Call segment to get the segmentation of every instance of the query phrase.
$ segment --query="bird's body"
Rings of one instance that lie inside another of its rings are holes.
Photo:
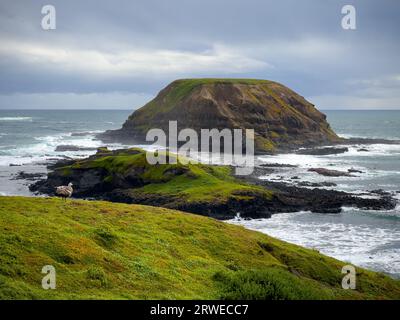
[[[65,199],[71,196],[73,192],[72,183],[69,183],[68,186],[60,186],[56,187],[56,192],[55,190],[56,195],[61,197]]]

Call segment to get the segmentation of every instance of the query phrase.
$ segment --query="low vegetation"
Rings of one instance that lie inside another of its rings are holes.
[[[176,163],[158,164],[149,164],[146,159],[146,152],[140,149],[132,148],[134,149],[125,150],[109,155],[106,153],[93,160],[91,159],[80,161],[71,166],[63,168],[63,170],[68,170],[87,168],[102,168],[106,170],[109,175],[104,179],[111,182],[118,178],[133,175],[139,180],[138,183],[145,186],[135,189],[136,192],[140,192],[152,194],[157,193],[167,195],[178,195],[188,201],[197,201],[204,200],[208,201],[217,200],[222,201],[228,197],[239,197],[240,192],[252,191],[260,193],[264,193],[266,197],[270,197],[271,193],[258,186],[251,185],[234,178],[231,174],[233,168],[226,166],[215,166],[198,163],[194,164],[183,164],[177,159]],[[170,153],[166,153],[166,157],[178,157]]]
[[[315,251],[296,246],[244,228],[205,217],[162,208],[95,201],[73,200],[64,201],[53,198],[0,197],[0,299],[305,299],[400,299],[400,282],[381,274],[357,268],[357,290],[345,290],[341,288],[341,268],[345,263],[322,255]],[[43,265],[53,265],[57,273],[56,290],[44,290],[41,286]]]

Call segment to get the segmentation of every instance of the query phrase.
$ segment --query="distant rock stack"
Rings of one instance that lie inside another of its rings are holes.
[[[265,80],[239,79],[185,79],[175,81],[159,92],[157,97],[132,114],[119,130],[107,131],[98,137],[103,140],[138,142],[144,142],[147,131],[153,128],[163,129],[167,134],[169,121],[177,121],[179,130],[186,128],[192,128],[198,132],[202,129],[255,129],[255,148],[257,152],[265,152],[270,153],[302,147],[311,147],[340,141],[340,139],[330,127],[325,116],[303,97],[286,87],[278,83]]]

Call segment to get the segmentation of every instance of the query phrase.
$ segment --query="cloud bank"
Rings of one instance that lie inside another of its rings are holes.
[[[346,108],[351,109],[400,109],[400,72],[398,31],[400,26],[400,2],[394,1],[354,0],[353,4],[357,11],[357,30],[343,30],[341,26],[341,8],[347,1],[290,0],[274,1],[253,0],[203,1],[172,0],[168,1],[62,1],[56,0],[50,3],[56,7],[57,29],[44,31],[41,27],[41,9],[44,4],[39,1],[7,0],[0,3],[0,108],[137,108],[151,98],[167,83],[178,78],[199,77],[230,77],[271,79],[289,86],[322,109]]]

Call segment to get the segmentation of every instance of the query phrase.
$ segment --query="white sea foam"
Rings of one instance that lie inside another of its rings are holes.
[[[339,156],[344,157],[364,157],[385,156],[389,156],[396,155],[400,154],[400,144],[372,144],[370,145],[364,145],[348,146],[349,151],[339,155]],[[368,152],[362,151],[358,151],[362,148],[368,150]]]
[[[372,216],[384,218],[392,217],[393,218],[400,218],[400,206],[396,204],[396,208],[391,210],[368,210],[351,207],[342,207],[342,212],[354,212],[361,215],[366,214]]]
[[[359,221],[357,225],[352,222],[352,216],[361,214],[352,208],[347,208],[342,214],[338,215],[315,214],[304,212],[278,214],[269,219],[246,220],[234,219],[229,222],[242,225],[250,229],[256,230],[289,242],[318,250],[322,253],[360,266],[393,274],[400,275],[400,250],[398,245],[400,237],[400,228],[392,227],[399,224],[398,220],[386,222],[385,219],[394,217],[382,216],[386,214],[381,211],[380,216],[372,217],[366,216],[366,219],[383,219],[384,223],[373,225]]]
[[[347,146],[349,151],[341,154],[327,155],[306,155],[290,153],[286,154],[271,155],[265,156],[258,156],[259,160],[265,163],[274,163],[294,165],[305,167],[326,166],[332,166],[346,168],[350,165],[354,165],[358,163],[359,159],[350,159],[356,157],[365,157],[388,156],[400,155],[400,145],[373,144],[366,146],[361,145],[353,146]],[[369,152],[358,151],[362,148],[366,148]]]
[[[392,136],[384,135],[368,135],[368,136],[360,134],[341,133],[337,133],[339,137],[347,139],[356,138],[361,138],[378,139],[395,140],[399,140],[400,138],[400,136],[390,135]]]
[[[33,118],[31,117],[0,117],[0,121],[32,121]]]
[[[37,137],[33,138],[38,142],[33,144],[20,146],[17,148],[2,149],[2,156],[0,156],[0,165],[7,166],[11,164],[20,165],[42,162],[47,160],[50,158],[61,158],[65,156],[70,157],[79,158],[86,157],[97,152],[94,150],[85,150],[61,152],[55,151],[56,147],[60,145],[72,145],[84,148],[97,148],[105,145],[101,141],[93,139],[97,131],[94,131],[84,136],[71,136],[71,133],[64,133],[56,135]],[[117,149],[125,146],[116,143],[107,145],[110,149]]]
[[[258,157],[261,163],[273,163],[295,165],[295,168],[281,168],[275,172],[259,178],[277,180],[288,183],[295,184],[299,181],[306,181],[318,183],[327,181],[337,183],[336,187],[322,187],[325,188],[331,188],[344,191],[351,191],[355,189],[366,190],[376,189],[375,185],[379,179],[379,188],[383,188],[389,190],[396,190],[400,187],[395,183],[391,183],[395,177],[400,175],[400,170],[391,169],[383,169],[376,165],[372,165],[370,160],[375,161],[381,156],[391,161],[400,155],[400,145],[393,145],[376,144],[366,146],[360,145],[348,146],[349,151],[343,154],[318,156],[314,155],[303,155],[294,153],[263,156]],[[350,169],[355,169],[362,172],[352,173],[352,177],[328,177],[311,172],[307,169],[319,167],[346,172]],[[359,151],[359,148],[368,148],[368,152]],[[301,179],[290,179],[295,176]]]

